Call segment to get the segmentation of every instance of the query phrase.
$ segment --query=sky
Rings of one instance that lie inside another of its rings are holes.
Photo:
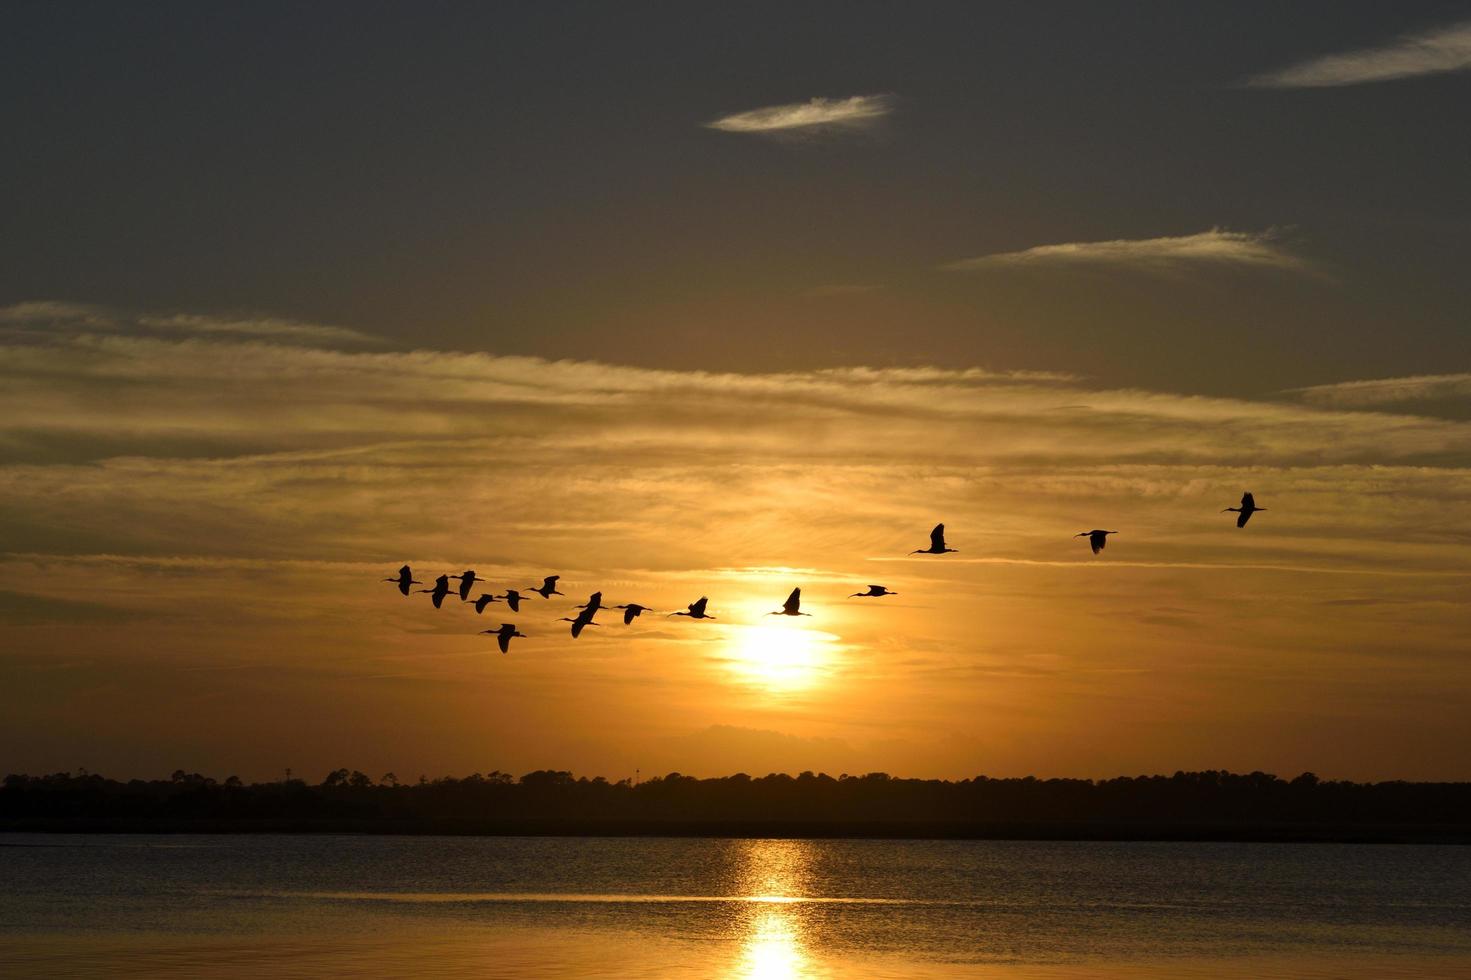
[[[798,771],[1095,776],[1212,768],[1363,779],[1471,779],[1471,329],[1471,183],[1471,3],[764,4],[18,4],[0,10],[0,214],[0,769],[161,776],[178,768],[257,779],[351,768],[403,777],[556,768],[592,775]],[[408,561],[419,580],[472,568],[498,593],[560,573],[563,598],[438,609],[381,581]],[[610,610],[575,641],[559,619],[595,592],[656,610],[625,627]],[[1250,489],[1265,509],[1241,530],[1223,510]],[[504,657],[481,631],[505,621],[525,632]],[[956,554],[911,556],[941,520]],[[810,617],[768,617],[797,586]],[[664,616],[706,595],[714,622]],[[1075,533],[1117,528],[1101,556]],[[850,599],[873,582],[897,596]]]

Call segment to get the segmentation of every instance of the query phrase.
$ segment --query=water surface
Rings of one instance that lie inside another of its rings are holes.
[[[0,840],[0,972],[9,976],[448,977],[989,977],[1033,980],[1092,977],[1471,977],[1471,848],[1435,846],[951,841],[849,841],[321,836],[117,836],[5,835]]]

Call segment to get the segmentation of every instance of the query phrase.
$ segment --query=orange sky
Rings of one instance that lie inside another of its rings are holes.
[[[205,317],[175,335],[76,323],[50,308],[46,338],[1,346],[3,438],[23,460],[0,469],[9,550],[1,559],[5,768],[36,771],[80,766],[122,776],[184,768],[257,777],[343,766],[412,775],[553,767],[606,775],[819,769],[945,776],[1028,774],[1102,775],[1211,767],[1370,778],[1471,776],[1466,545],[1471,424],[1361,408],[1351,390],[1232,400],[1104,388],[1062,375],[926,369],[863,369],[739,376],[425,351],[393,351],[269,323],[210,330]],[[421,579],[473,567],[500,591],[560,572],[566,599],[532,600],[518,616],[403,598],[381,579],[407,560]],[[708,594],[715,623],[648,615],[626,628],[607,613],[575,643],[556,621],[593,590],[667,612]],[[529,634],[503,658],[479,631],[505,620]],[[958,554],[907,557],[941,519]],[[1242,531],[1226,513],[1246,488],[1268,509]],[[1072,534],[1094,526],[1120,530],[1099,558]],[[812,618],[767,617],[796,585]],[[846,598],[875,581],[901,593],[879,601]]]
[[[1215,767],[1353,778],[1471,778],[1471,276],[1470,23],[1436,0],[1337,2],[1244,11],[1236,4],[625,5],[11,4],[0,41],[0,216],[0,772],[86,768],[121,777],[188,770],[255,778],[347,768],[412,777],[548,767],[605,775],[798,771],[1101,776]],[[499,591],[560,573],[566,597],[483,614],[400,597],[382,579],[407,561],[422,580],[472,567]],[[626,629],[611,616],[574,642],[558,620],[593,591],[667,612],[708,594],[715,622],[647,616]],[[506,621],[527,633],[504,658],[479,630]],[[1242,530],[1222,511],[1246,491],[1267,509]],[[942,521],[958,554],[909,558]],[[767,617],[798,586],[810,618]],[[1098,558],[1075,533],[1118,529]],[[847,598],[872,582],[900,593],[880,601]]]

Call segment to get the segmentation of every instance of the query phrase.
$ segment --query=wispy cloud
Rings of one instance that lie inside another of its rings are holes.
[[[1422,375],[1380,379],[1360,380],[1291,389],[1285,393],[1296,395],[1308,402],[1321,405],[1341,407],[1386,405],[1395,403],[1471,397],[1471,373],[1441,375]]]
[[[1037,246],[1019,251],[996,253],[950,262],[940,268],[951,271],[967,271],[991,268],[1021,268],[1047,266],[1104,266],[1133,268],[1159,272],[1206,266],[1233,266],[1304,271],[1306,263],[1282,246],[1274,231],[1251,233],[1212,229],[1201,233],[1183,236],[1066,243]]]
[[[370,352],[287,345],[229,336],[141,337],[101,332],[66,335],[46,343],[0,343],[0,444],[15,458],[51,458],[75,448],[77,461],[96,459],[99,447],[115,457],[313,451],[412,439],[542,440],[547,445],[682,454],[696,446],[730,459],[781,447],[798,432],[822,432],[822,439],[803,437],[804,451],[815,458],[872,457],[878,428],[901,460],[975,459],[974,445],[991,461],[1046,456],[1056,460],[1169,458],[1184,460],[1383,459],[1468,451],[1471,428],[1436,420],[1320,410],[1309,406],[1090,388],[1064,374],[967,369],[855,367],[771,375],[656,370],[596,363],[436,351]],[[128,413],[118,414],[114,398],[127,395]],[[944,440],[931,437],[936,425],[950,433]]]
[[[217,335],[222,337],[255,338],[294,344],[360,345],[382,343],[377,337],[352,329],[261,315],[222,315],[187,313],[137,313],[112,309],[98,305],[49,300],[23,302],[0,308],[0,330],[13,334],[29,332],[53,336],[83,333],[122,333],[134,335]]]
[[[116,314],[100,306],[65,301],[43,300],[21,302],[0,308],[0,327],[13,329],[40,328],[63,324],[74,329],[85,328],[101,330],[112,329],[116,321]]]
[[[1389,45],[1318,57],[1278,70],[1257,75],[1247,80],[1249,86],[1267,88],[1310,88],[1354,85],[1471,69],[1471,20],[1433,30],[1404,36]]]
[[[842,128],[858,128],[870,125],[890,113],[893,107],[893,97],[888,95],[861,95],[842,99],[814,98],[809,101],[757,108],[721,117],[705,124],[710,128],[733,133],[771,133]]]
[[[309,343],[380,344],[379,338],[348,328],[303,322],[273,317],[237,317],[184,314],[172,314],[161,316],[141,315],[136,321],[141,326],[158,330],[184,333],[233,335]]]
[[[653,758],[651,739],[719,723],[861,744],[863,719],[876,716],[923,741],[938,725],[989,745],[993,724],[1039,752],[1014,764],[1087,767],[1066,753],[1101,698],[1151,704],[1218,703],[1220,685],[1237,681],[1252,712],[1239,729],[1216,727],[1227,749],[1260,727],[1259,699],[1286,662],[1333,664],[1313,693],[1353,712],[1354,685],[1333,686],[1342,656],[1369,645],[1397,651],[1383,697],[1422,708],[1422,690],[1450,700],[1438,724],[1463,726],[1467,678],[1443,667],[1463,655],[1468,615],[1463,579],[1471,515],[1471,423],[1286,400],[1246,400],[1100,388],[1064,375],[911,367],[748,374],[678,371],[432,350],[363,350],[206,329],[185,313],[178,329],[145,331],[110,310],[59,305],[3,313],[0,360],[0,685],[26,670],[19,712],[0,713],[0,744],[42,731],[58,758],[91,758],[71,736],[77,693],[66,673],[30,670],[95,657],[91,676],[126,707],[89,728],[171,760],[181,741],[209,739],[324,772],[354,753],[419,753],[461,771],[484,767],[483,739],[506,746],[495,766],[603,768]],[[593,592],[669,612],[707,593],[720,620],[707,629],[660,617],[571,641],[556,603],[521,607],[526,656],[489,662],[481,617],[455,602],[441,612],[378,581],[406,561],[424,578],[465,567],[513,589],[556,571],[570,597]],[[732,657],[756,656],[765,614],[799,583],[826,638],[809,648],[825,686],[779,703],[730,686]],[[868,560],[906,556],[942,518],[963,561]],[[444,726],[380,745],[383,711],[418,713]],[[1270,509],[1243,534],[1221,510],[1248,488]],[[237,668],[230,692],[200,707],[197,668]],[[55,600],[97,603],[135,615],[127,627],[77,618]],[[1072,534],[1097,520],[1125,532],[1096,560]],[[260,736],[249,720],[285,709],[319,726]],[[873,572],[901,596],[878,607],[847,599]],[[597,751],[517,741],[523,732],[554,730]],[[1155,728],[1176,739],[1200,728],[1194,717]],[[1321,610],[1369,594],[1395,603]],[[44,314],[70,320],[65,328],[24,327]],[[952,765],[969,765],[976,752],[961,746]],[[360,701],[341,707],[345,678]],[[1182,645],[1182,620],[1201,627]],[[981,688],[954,681],[985,674]]]

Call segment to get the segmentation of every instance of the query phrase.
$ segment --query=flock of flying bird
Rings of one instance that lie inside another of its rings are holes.
[[[547,575],[540,586],[522,590],[510,589],[500,595],[485,591],[473,600],[470,595],[476,583],[485,581],[471,569],[457,575],[445,574],[438,576],[432,588],[416,591],[429,594],[435,609],[441,608],[446,597],[454,591],[462,603],[472,603],[478,615],[490,604],[504,601],[513,613],[533,595],[546,599],[565,594],[557,590],[559,575]],[[600,626],[593,619],[604,608],[601,591],[590,594],[587,602],[576,607],[580,611],[573,617],[563,617],[556,621],[571,623],[570,633],[575,640],[587,626]],[[930,531],[930,547],[916,550],[909,554],[940,555],[959,551],[946,545],[943,522]],[[1239,507],[1227,507],[1221,513],[1237,512],[1236,526],[1243,529],[1255,512],[1266,509],[1256,505],[1252,493],[1245,492]],[[512,623],[502,623],[498,628],[479,632],[497,637],[501,653],[508,653],[511,638],[526,637]],[[703,596],[683,610],[672,612],[668,616],[683,616],[698,620],[713,620],[718,618],[707,613],[708,598]],[[768,614],[793,617],[812,615],[801,611],[801,588],[794,588],[781,608]],[[394,583],[403,596],[410,596],[412,585],[425,583],[413,579],[411,567],[405,563],[396,575],[382,580]],[[1075,537],[1087,537],[1092,553],[1097,555],[1105,548],[1108,535],[1119,533],[1114,530],[1094,529],[1080,532]],[[610,607],[623,612],[623,622],[626,626],[651,608],[638,603],[627,603]],[[899,594],[881,585],[869,585],[865,591],[853,593],[849,598],[875,598]],[[450,579],[459,579],[459,587],[451,589]]]

